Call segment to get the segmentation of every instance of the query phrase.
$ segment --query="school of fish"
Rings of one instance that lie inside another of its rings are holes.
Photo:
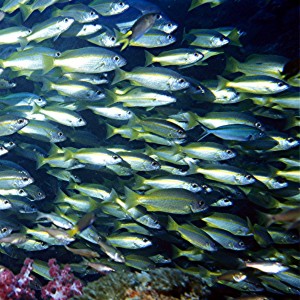
[[[64,0],[4,0],[0,7],[0,238],[1,265],[6,256],[21,263],[24,257],[35,257],[34,272],[49,280],[46,258],[55,256],[60,263],[69,263],[77,276],[84,280],[91,274],[102,274],[122,270],[147,270],[160,266],[174,267],[198,277],[214,291],[218,289],[231,295],[266,299],[280,295],[300,295],[299,262],[299,223],[300,219],[299,196],[299,72],[286,73],[289,58],[271,54],[254,53],[240,62],[227,49],[242,49],[242,32],[236,27],[202,28],[200,20],[197,28],[181,28],[174,17],[151,0],[90,0],[86,1]],[[216,77],[208,74],[204,81],[188,71],[201,72],[202,66],[214,64],[214,58],[224,57],[223,72]],[[216,6],[225,4],[226,0],[192,0],[186,16],[205,5]]]

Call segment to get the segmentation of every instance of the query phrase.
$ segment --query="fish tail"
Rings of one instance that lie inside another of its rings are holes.
[[[207,136],[211,133],[211,130],[210,130],[202,125],[201,123],[200,126],[203,131],[203,132],[199,137],[197,141],[199,141],[206,137]]]
[[[217,89],[220,90],[224,89],[227,85],[229,81],[223,77],[221,76],[217,76],[218,80],[218,85]]]
[[[107,123],[106,124],[106,139],[108,139],[117,134],[116,129],[117,128]]]
[[[234,58],[230,56],[231,57],[227,57],[226,61],[226,65],[225,70],[224,69],[225,74],[229,74],[233,73],[238,72],[238,66],[239,62]]]
[[[178,229],[178,225],[172,217],[168,216],[168,223],[166,229],[169,231],[177,231]]]
[[[145,180],[145,178],[139,175],[135,174],[134,177],[135,181],[134,181],[135,183],[133,187],[131,187],[135,190],[139,189],[145,186],[144,182]]]
[[[239,40],[241,34],[240,34],[238,29],[236,28],[226,37],[229,38],[230,42],[231,45],[235,45],[236,46],[241,47],[243,46]]]
[[[153,55],[149,52],[145,50],[145,67],[149,66],[149,65],[153,64],[153,61],[154,55]]]
[[[118,102],[118,98],[116,94],[110,90],[109,89],[105,89],[106,100],[106,104],[109,106],[113,104]]]
[[[42,55],[43,65],[44,65],[43,74],[46,74],[47,73],[55,67],[54,62],[54,58],[46,55]]]
[[[36,164],[36,169],[38,169],[42,167],[45,163],[44,158],[42,155],[38,154],[36,156],[36,162],[37,166]]]
[[[126,208],[128,209],[137,206],[138,204],[139,195],[136,193],[132,191],[132,190],[125,186],[125,200]]]
[[[128,73],[124,71],[119,68],[118,68],[116,69],[115,70],[115,76],[111,84],[113,85],[124,80],[126,80],[126,75]]]
[[[48,91],[52,89],[52,82],[49,80],[45,78],[43,78],[43,82],[42,91]]]
[[[20,8],[23,19],[23,21],[26,21],[31,14],[32,14],[33,10],[31,6],[27,5],[23,5],[25,4],[21,5],[20,4]]]
[[[68,235],[71,237],[72,237],[78,233],[79,231],[78,225],[77,227],[76,224],[72,229],[68,230],[67,231]]]

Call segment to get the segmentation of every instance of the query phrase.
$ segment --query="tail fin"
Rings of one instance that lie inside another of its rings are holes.
[[[178,230],[178,226],[179,226],[172,217],[168,216],[168,223],[166,229],[169,231],[176,231]]]
[[[123,34],[116,30],[114,30],[117,40],[120,44],[123,44],[122,48],[121,46],[121,51],[123,51],[130,43],[130,38],[128,38],[132,35],[132,31],[130,30],[125,34]]]
[[[41,167],[45,164],[47,163],[44,161],[44,157],[41,155],[37,153],[36,156],[36,165],[37,163],[36,169],[42,168]]]
[[[136,193],[131,190],[127,187],[125,185],[125,194],[126,200],[125,198],[126,209],[128,209],[134,207],[138,205],[139,194]]]
[[[115,69],[115,76],[111,84],[113,85],[117,83],[127,79],[126,77],[127,73],[127,72],[120,69],[120,68],[116,68],[118,69]]]
[[[28,18],[32,13],[34,11],[31,6],[27,5],[20,5],[20,9],[22,14],[23,20],[24,21],[26,21]]]
[[[241,35],[240,31],[236,28],[231,31],[231,33],[226,37],[229,38],[230,42],[230,44],[236,46],[240,47],[244,46],[240,43],[239,39],[242,34]]]
[[[43,78],[43,82],[42,91],[47,91],[52,90],[52,82],[49,80],[45,78]]]
[[[217,89],[220,90],[225,89],[223,88],[227,87],[227,85],[229,82],[228,80],[221,76],[217,76],[218,80],[218,85]]]
[[[153,64],[154,60],[154,55],[153,55],[149,52],[145,50],[145,67],[149,66],[149,65]]]
[[[226,62],[225,73],[228,74],[235,73],[239,71],[238,67],[239,61],[238,61],[234,58],[231,56],[229,57],[227,57]]]
[[[200,126],[203,131],[203,132],[199,137],[197,141],[200,141],[201,140],[210,134],[211,134],[212,130],[211,130],[207,128],[201,124],[200,125]]]
[[[43,66],[44,66],[43,70],[43,74],[46,74],[47,73],[55,67],[54,64],[54,58],[46,55],[42,55]]]
[[[145,178],[136,174],[134,174],[135,183],[133,187],[131,188],[135,190],[141,189],[146,186],[144,183],[145,182]]]
[[[117,134],[116,130],[117,128],[107,123],[106,124],[106,139],[108,139]]]
[[[119,102],[118,100],[118,96],[112,91],[108,89],[105,89],[105,93],[107,97],[106,97],[107,99],[106,104],[109,106]]]

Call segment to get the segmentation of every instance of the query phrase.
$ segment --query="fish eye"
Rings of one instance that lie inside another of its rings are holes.
[[[20,189],[19,192],[19,194],[22,194],[26,192],[22,189]]]
[[[2,151],[6,149],[2,146],[0,146],[0,150]]]
[[[114,155],[111,157],[115,160],[119,159],[120,158],[116,155]]]
[[[183,130],[179,129],[178,128],[177,133],[182,134],[183,134]]]
[[[38,98],[37,100],[38,102],[42,102],[44,100],[42,98]]]
[[[225,200],[224,198],[224,202],[227,203],[231,202],[231,200],[226,198]]]
[[[70,20],[67,18],[65,18],[64,21],[66,23]]]
[[[111,41],[114,42],[116,41],[116,38],[115,37],[111,37]]]
[[[46,242],[42,241],[40,241],[40,245],[42,246],[46,246],[48,244]]]
[[[125,5],[125,3],[123,2],[119,2],[119,6],[124,7]]]
[[[26,182],[30,179],[28,177],[24,177],[23,176],[22,181]]]
[[[118,61],[120,60],[120,57],[119,56],[115,56],[114,55],[113,60]]]
[[[144,243],[148,242],[148,239],[147,238],[143,238],[142,240]]]
[[[60,57],[61,56],[61,52],[56,52],[55,55],[55,57]]]
[[[90,14],[92,16],[96,14],[94,11],[91,11]]]
[[[297,240],[298,239],[297,235],[293,234],[292,236],[291,234],[291,238],[294,240]]]
[[[192,185],[192,188],[198,188],[199,187],[197,183],[192,183],[191,187]]]
[[[163,17],[159,14],[156,14],[155,16],[156,20],[158,20],[162,18]]]
[[[263,125],[259,122],[256,122],[254,125],[256,126],[254,127],[261,128],[262,126]]]
[[[292,143],[296,140],[294,138],[290,137],[288,139],[287,137],[287,141],[290,143]]]
[[[226,153],[231,155],[233,153],[232,150],[228,149],[227,148]]]
[[[154,161],[150,164],[153,166],[157,166],[159,164],[155,161]]]
[[[19,124],[23,124],[24,123],[24,119],[18,119],[17,122]]]
[[[38,192],[38,196],[42,196],[42,193],[40,192]]]
[[[245,245],[244,242],[240,241],[238,244],[243,247]]]
[[[201,206],[205,205],[204,204],[204,201],[202,200],[201,200],[197,203]]]
[[[35,209],[35,207],[32,203],[30,206],[30,208]]]
[[[7,227],[3,227],[1,230],[2,233],[4,233],[9,229]]]
[[[185,83],[187,81],[183,78],[181,78],[177,81],[180,83]]]
[[[244,177],[248,180],[251,180],[252,178],[253,177],[249,174]]]
[[[286,180],[284,178],[280,177],[277,178],[278,183],[282,184],[286,182]]]
[[[56,134],[60,137],[62,137],[63,136],[63,132],[59,132]]]
[[[127,114],[130,115],[133,113],[131,111],[127,111]]]
[[[197,52],[195,52],[194,55],[195,57],[199,57],[201,55]]]
[[[4,204],[9,204],[9,201],[8,200],[4,200]]]
[[[30,30],[29,28],[27,31],[28,34],[31,34],[32,32],[31,28]]]
[[[277,85],[280,87],[284,87],[286,85],[282,82],[278,82]]]
[[[172,38],[172,35],[168,35],[167,38],[169,40],[173,39]]]
[[[102,94],[101,90],[97,90],[96,93],[97,95],[101,95]]]
[[[261,132],[259,133],[259,137],[261,137],[265,135],[263,134],[265,133]]]
[[[80,118],[79,117],[78,122],[82,123],[80,122],[83,122],[83,120],[84,119]]]

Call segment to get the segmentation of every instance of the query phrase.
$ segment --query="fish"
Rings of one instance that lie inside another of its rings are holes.
[[[155,89],[165,91],[175,91],[185,89],[189,87],[189,82],[182,76],[178,73],[170,69],[159,67],[155,67],[151,68],[147,67],[137,67],[130,72],[126,72],[120,69],[116,69],[115,74],[114,80],[113,80],[112,84],[115,84],[119,82],[124,80],[128,80],[134,84],[138,86],[142,86],[148,88],[153,88],[153,85],[155,85]]]
[[[126,197],[126,204],[128,208],[134,207],[139,204],[145,206],[148,211],[158,211],[171,213],[184,214],[199,212],[206,210],[207,208],[205,201],[198,197],[193,193],[183,189],[175,188],[166,189],[160,190],[155,190],[151,191],[144,195],[140,195],[135,193],[128,188],[125,189]]]
[[[121,38],[119,38],[119,42],[124,44],[121,49],[121,51],[125,49],[128,45],[130,45],[131,40],[138,40],[141,36],[152,28],[156,20],[158,20],[163,17],[159,14],[155,13],[150,13],[142,15],[139,19],[136,20],[136,21],[128,32]]]

